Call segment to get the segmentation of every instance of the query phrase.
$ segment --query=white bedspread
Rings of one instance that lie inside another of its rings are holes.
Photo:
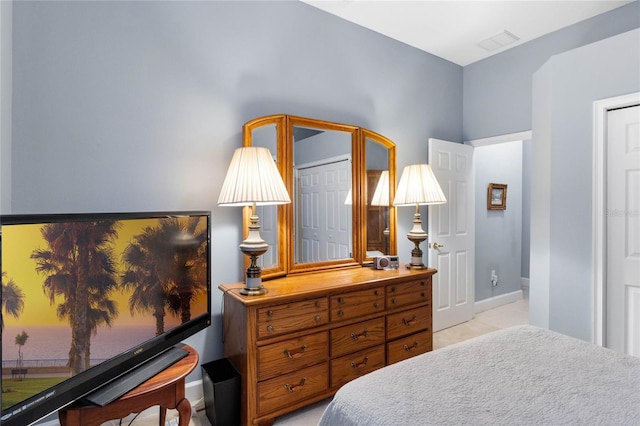
[[[320,426],[428,425],[640,425],[640,358],[625,355],[579,340],[532,326],[519,326],[496,332],[412,358],[366,375],[343,386],[326,409],[320,421]]]

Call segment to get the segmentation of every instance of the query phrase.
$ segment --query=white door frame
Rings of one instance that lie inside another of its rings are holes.
[[[606,222],[607,218],[606,205],[606,156],[605,149],[607,138],[607,114],[609,110],[636,105],[640,105],[640,92],[630,94],[596,101],[593,104],[593,160],[592,171],[593,179],[592,183],[593,235],[592,245],[593,249],[593,310],[594,314],[593,335],[593,342],[603,347],[605,340],[606,299],[605,290],[606,266]]]

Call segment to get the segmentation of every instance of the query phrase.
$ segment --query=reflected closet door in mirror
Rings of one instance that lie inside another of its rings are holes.
[[[344,266],[357,265],[358,243],[354,237],[354,230],[359,222],[358,207],[354,205],[353,188],[360,188],[360,178],[354,172],[354,158],[360,155],[358,140],[359,133],[357,127],[298,117],[289,117],[290,140],[292,141],[293,175],[292,205],[293,213],[292,233],[290,237],[289,272],[300,272]]]

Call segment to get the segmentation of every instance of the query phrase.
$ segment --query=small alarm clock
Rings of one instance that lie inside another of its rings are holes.
[[[388,270],[395,269],[399,269],[399,260],[398,256],[379,256],[374,258],[374,265],[375,269]]]

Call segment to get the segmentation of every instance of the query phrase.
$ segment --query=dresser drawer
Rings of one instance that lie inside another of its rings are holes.
[[[319,298],[268,307],[258,309],[258,338],[260,339],[277,335],[309,328],[328,323],[328,305],[327,298]]]
[[[419,331],[431,329],[431,310],[429,305],[386,316],[387,339],[392,339]]]
[[[332,296],[330,301],[331,317],[331,322],[340,321],[383,311],[385,307],[385,293],[383,287],[379,287],[370,289],[345,293],[341,295]]]
[[[407,336],[389,343],[387,345],[387,356],[388,364],[392,364],[409,358],[416,355],[428,352],[432,350],[432,335],[431,331],[424,331],[413,335]]]
[[[406,305],[424,302],[431,302],[431,277],[424,279],[400,283],[387,286],[386,290],[387,302],[387,308],[390,309]]]
[[[346,383],[358,377],[385,366],[385,356],[384,345],[381,345],[367,349],[335,359],[331,361],[331,387],[341,386]]]
[[[268,345],[258,348],[258,380],[264,380],[322,362],[328,360],[328,338],[326,332],[316,333],[317,334],[307,335],[302,337]]]
[[[266,414],[280,408],[286,407],[325,391],[328,389],[328,363],[322,363],[322,364],[314,366],[258,383],[258,410],[259,414]]]
[[[382,343],[385,341],[385,317],[375,319],[334,329],[330,331],[331,350],[331,357],[339,356]]]

